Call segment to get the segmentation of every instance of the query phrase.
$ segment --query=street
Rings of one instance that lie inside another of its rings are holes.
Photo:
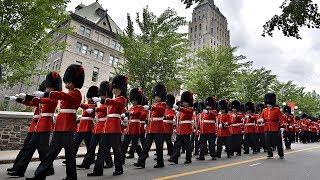
[[[186,180],[201,179],[207,179],[230,180],[234,179],[239,180],[253,180],[257,179],[262,180],[274,180],[278,179],[285,180],[299,180],[303,179],[308,180],[315,180],[319,178],[319,169],[320,163],[319,159],[320,155],[320,144],[293,144],[293,150],[286,151],[285,159],[281,160],[275,155],[273,160],[266,159],[266,155],[262,153],[254,155],[243,155],[240,157],[234,157],[228,160],[224,154],[221,160],[213,161],[208,156],[206,161],[197,161],[194,156],[192,164],[188,165],[184,165],[184,154],[179,162],[179,165],[171,165],[167,162],[165,168],[161,169],[153,169],[154,161],[153,162],[154,156],[152,156],[147,161],[145,169],[136,169],[133,165],[136,159],[126,161],[126,165],[124,167],[125,172],[122,176],[114,177],[112,175],[113,169],[105,169],[102,177],[89,178],[85,175],[93,170],[78,170],[78,179],[90,179],[94,180],[103,179],[133,180],[152,179],[162,180],[167,179],[182,179]],[[54,162],[56,174],[46,179],[50,180],[62,179],[65,175],[65,166],[61,165],[62,160],[57,160]],[[4,164],[0,166],[0,179],[13,179],[6,175],[6,169],[12,166],[12,164]],[[25,175],[28,177],[32,176],[35,169],[39,162],[31,162]],[[81,162],[82,158],[77,158],[77,164]],[[149,154],[153,155],[154,151]],[[164,159],[168,159],[167,155]],[[23,178],[15,178],[18,180]]]

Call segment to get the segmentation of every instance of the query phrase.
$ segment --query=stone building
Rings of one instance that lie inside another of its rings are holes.
[[[219,45],[230,46],[230,32],[228,29],[228,23],[226,17],[220,12],[219,8],[214,5],[214,0],[204,0],[197,5],[194,9],[192,15],[192,22],[189,22],[189,45],[192,52],[196,52],[195,51],[200,48],[207,47],[215,48],[219,46]]]

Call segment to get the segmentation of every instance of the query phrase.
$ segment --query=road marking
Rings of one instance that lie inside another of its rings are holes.
[[[203,169],[196,170],[178,174],[161,177],[154,179],[155,180],[169,180],[181,177],[188,176],[205,172],[218,170],[221,169],[238,165],[245,164],[258,161],[260,160],[264,160],[267,158],[264,156],[260,156],[260,157],[252,159],[241,161],[236,162],[232,163],[215,166]],[[311,150],[320,149],[320,146],[315,146],[317,147],[308,148],[299,150],[289,151],[291,152],[286,152],[285,155],[292,154],[300,152],[307,151]]]
[[[260,163],[257,163],[249,165],[251,167],[256,166],[262,164]]]

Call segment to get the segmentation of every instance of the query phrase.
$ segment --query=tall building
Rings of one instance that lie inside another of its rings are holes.
[[[207,47],[215,48],[219,46],[219,45],[230,46],[230,32],[228,29],[228,23],[226,17],[220,12],[219,8],[214,5],[214,0],[204,0],[198,4],[194,9],[192,15],[192,22],[189,22],[189,45],[192,52],[193,52],[200,48]]]
[[[111,18],[103,7],[97,1],[87,6],[82,3],[76,7],[74,12],[69,12],[71,19],[60,26],[62,27],[73,27],[75,33],[68,35],[61,34],[54,32],[54,42],[66,42],[67,48],[63,51],[53,52],[49,54],[47,61],[40,65],[38,67],[47,72],[52,71],[58,71],[62,77],[67,67],[71,64],[80,64],[84,67],[85,73],[85,80],[83,88],[81,90],[82,94],[85,95],[88,88],[93,85],[99,86],[100,82],[107,80],[108,82],[113,75],[114,69],[113,67],[124,61],[124,57],[121,55],[122,49],[115,35],[123,32]],[[0,97],[4,94],[15,94],[21,92],[33,93],[37,88],[37,87],[46,76],[34,77],[34,86],[20,85],[7,91],[11,91],[12,92],[1,93]]]

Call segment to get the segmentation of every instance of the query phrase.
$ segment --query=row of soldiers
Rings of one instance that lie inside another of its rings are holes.
[[[21,150],[14,163],[13,167],[7,170],[9,175],[23,177],[34,152],[38,150],[41,162],[32,178],[26,179],[44,179],[48,176],[54,174],[53,162],[63,147],[65,149],[67,177],[64,179],[77,179],[76,167],[88,169],[94,162],[94,170],[87,176],[102,176],[104,168],[115,167],[114,176],[123,174],[123,166],[128,148],[131,143],[130,158],[136,152],[139,157],[134,166],[145,169],[145,162],[149,155],[150,149],[154,141],[156,148],[156,164],[154,168],[164,168],[163,149],[164,142],[166,143],[170,162],[177,164],[183,147],[186,152],[185,164],[192,164],[193,140],[198,139],[200,152],[197,160],[204,160],[208,150],[213,161],[221,157],[224,145],[229,159],[236,154],[240,157],[243,146],[245,154],[260,152],[263,148],[268,154],[268,158],[273,158],[273,148],[277,148],[280,159],[284,158],[280,129],[284,127],[284,137],[286,149],[290,149],[296,133],[301,135],[300,140],[305,143],[318,140],[319,123],[310,121],[304,113],[299,121],[292,115],[290,106],[285,106],[282,111],[276,104],[276,95],[272,93],[265,94],[265,104],[255,104],[249,101],[242,106],[240,102],[236,100],[230,102],[224,98],[218,102],[215,97],[207,97],[203,103],[194,103],[193,94],[188,91],[183,92],[178,103],[172,94],[167,94],[166,87],[162,84],[157,84],[152,90],[153,104],[148,105],[148,99],[139,88],[131,89],[127,98],[128,79],[124,76],[116,75],[111,83],[105,81],[101,83],[100,87],[92,86],[88,90],[86,103],[82,103],[80,90],[84,81],[84,71],[81,65],[70,65],[65,72],[63,79],[67,92],[62,92],[62,80],[59,74],[51,71],[40,86],[38,91],[31,95],[21,94],[7,98],[35,108],[34,114],[27,137]],[[87,152],[81,164],[76,166],[76,154],[82,141],[84,141],[87,148]],[[83,109],[82,115],[77,124],[77,108]],[[58,116],[54,119],[54,113],[60,100],[60,108]],[[99,145],[98,155],[95,161],[95,149]],[[110,151],[111,147],[114,155],[113,160]],[[52,131],[52,139],[49,144],[49,138]],[[173,142],[173,134],[176,134]]]

